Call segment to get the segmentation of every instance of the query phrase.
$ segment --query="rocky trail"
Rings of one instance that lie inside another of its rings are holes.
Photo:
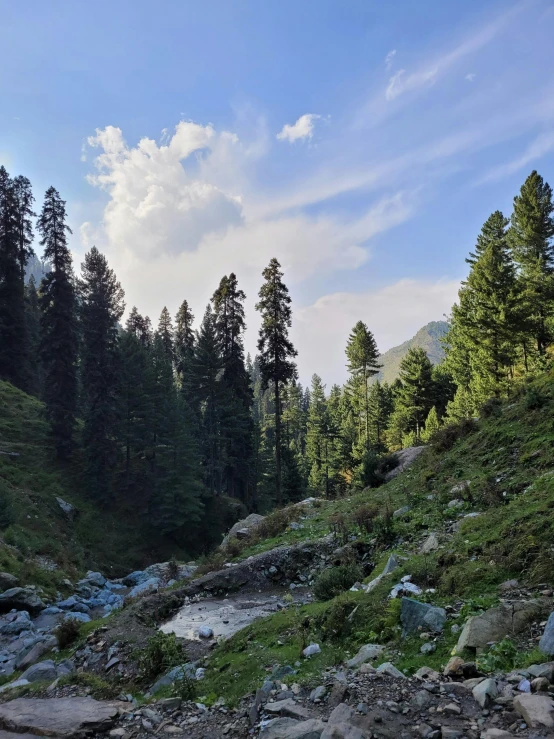
[[[264,664],[265,678],[235,705],[228,705],[224,695],[203,702],[178,695],[188,683],[197,686],[196,695],[200,695],[211,652],[219,643],[261,618],[312,602],[312,586],[319,573],[341,561],[347,549],[373,570],[366,551],[331,534],[313,540],[279,546],[196,577],[195,565],[158,564],[111,582],[98,572],[90,572],[75,585],[67,581],[66,590],[48,604],[40,587],[22,587],[9,575],[0,573],[0,669],[6,682],[0,688],[0,739],[40,736],[139,739],[176,736],[185,739],[219,739],[223,737],[274,739],[367,739],[371,737],[439,739],[498,739],[554,737],[554,592],[545,584],[527,588],[512,580],[501,585],[497,605],[462,617],[462,600],[442,608],[426,602],[431,591],[407,576],[398,577],[399,559],[392,554],[378,575],[367,584],[356,583],[351,589],[361,595],[385,584],[398,606],[403,637],[421,640],[420,654],[432,656],[443,633],[456,634],[455,654],[440,669],[422,666],[409,676],[393,664],[401,655],[399,648],[377,643],[364,644],[355,655],[344,651],[334,665],[321,668],[309,682],[297,674],[328,646],[313,642],[291,663]],[[137,665],[152,636],[160,632],[174,633],[185,646],[188,661],[159,672],[146,684]],[[527,653],[539,646],[544,658],[524,669],[481,668],[479,654],[508,637]],[[70,653],[58,651],[56,628],[71,619],[94,627]],[[426,533],[417,546],[417,552],[432,552],[451,536],[457,525],[454,518],[439,532]],[[247,538],[258,517],[235,524],[235,534]],[[108,686],[110,697],[100,698],[98,686]],[[449,505],[458,520],[469,515]]]

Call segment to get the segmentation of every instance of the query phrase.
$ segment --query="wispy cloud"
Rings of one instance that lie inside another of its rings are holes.
[[[314,122],[322,116],[315,114],[304,114],[293,124],[285,124],[282,130],[277,134],[276,139],[283,141],[288,141],[290,144],[300,140],[311,139],[313,135],[314,126]]]
[[[476,77],[476,73],[469,73],[465,75],[464,79],[469,82],[473,82],[474,81]]]
[[[393,49],[386,55],[385,60],[385,67],[388,72],[392,67],[394,59],[397,53],[396,49]]]
[[[496,181],[515,173],[554,150],[554,131],[549,131],[541,134],[534,139],[526,148],[520,156],[502,165],[492,169],[479,179],[476,184],[482,184],[487,182]]]

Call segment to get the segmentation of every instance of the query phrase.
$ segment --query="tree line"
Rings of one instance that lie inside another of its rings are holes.
[[[506,394],[511,384],[528,374],[545,369],[554,337],[554,220],[551,188],[533,171],[517,195],[510,220],[496,210],[486,222],[468,259],[470,271],[459,293],[445,341],[446,359],[434,367],[423,349],[411,349],[401,362],[399,377],[391,385],[377,381],[380,354],[373,333],[361,320],[353,327],[346,344],[347,383],[326,389],[317,373],[305,389],[298,380],[295,349],[288,334],[292,321],[291,301],[279,262],[274,258],[263,272],[256,308],[262,318],[256,357],[245,356],[245,296],[234,273],[222,277],[197,328],[186,298],[173,318],[164,306],[156,325],[133,306],[123,326],[124,292],[106,258],[94,247],[86,254],[79,274],[75,274],[68,239],[66,205],[54,187],[48,189],[37,218],[30,181],[21,175],[13,178],[0,166],[0,377],[43,400],[56,456],[62,465],[81,455],[89,495],[102,506],[134,507],[147,522],[153,536],[168,536],[192,554],[215,545],[231,522],[248,511],[265,511],[312,494],[333,497],[380,482],[388,451],[427,441],[443,424],[475,415],[485,400]],[[39,284],[25,273],[33,252],[36,231],[46,272]]]

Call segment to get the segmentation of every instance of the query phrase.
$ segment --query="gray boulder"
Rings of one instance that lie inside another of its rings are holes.
[[[77,509],[71,504],[66,501],[60,497],[56,496],[56,501],[63,512],[69,520],[74,520],[77,514]]]
[[[554,611],[549,617],[539,644],[539,650],[544,654],[550,656],[554,656]]]
[[[326,726],[323,722],[318,719],[310,719],[306,721],[300,721],[285,717],[281,717],[268,722],[261,731],[260,738],[267,739],[320,739]]]
[[[161,585],[161,581],[157,578],[150,578],[143,581],[133,587],[128,594],[127,598],[132,598],[137,597],[143,595],[147,593],[151,593],[155,592],[159,589]]]
[[[253,513],[248,516],[244,519],[237,522],[233,525],[228,533],[224,538],[221,545],[222,547],[226,546],[231,538],[237,536],[238,531],[241,531],[241,537],[245,538],[250,535],[252,529],[259,525],[263,521],[265,517],[261,515]],[[246,530],[248,533],[244,534]]]
[[[514,702],[514,709],[522,716],[529,728],[541,728],[545,727],[550,729],[554,728],[554,702],[547,694],[522,694],[515,697]]]
[[[397,668],[390,662],[385,662],[376,669],[376,673],[385,674],[391,677],[396,678],[401,678],[406,679],[406,676]]]
[[[520,601],[512,603],[504,603],[497,607],[489,609],[482,614],[468,618],[461,633],[455,650],[460,653],[464,648],[473,649],[484,648],[489,642],[497,642],[510,635],[519,633],[524,630],[528,623],[544,614],[548,601],[537,599],[528,601]]]
[[[488,678],[478,683],[472,690],[473,695],[476,701],[482,708],[486,708],[499,693],[496,681],[492,678]]]
[[[5,590],[15,587],[19,581],[17,577],[11,574],[3,572],[0,572],[0,590],[4,591]]]
[[[375,659],[383,653],[385,649],[383,646],[374,644],[367,644],[362,646],[356,655],[346,663],[349,668],[353,668],[358,667],[362,664]]]
[[[29,683],[45,681],[53,681],[58,677],[56,665],[52,660],[46,660],[30,666],[21,676],[21,679],[26,679]]]
[[[92,571],[88,571],[84,579],[86,583],[88,583],[97,587],[102,588],[106,582],[106,578],[99,572]]]
[[[420,550],[422,554],[427,554],[437,550],[439,547],[439,540],[437,534],[433,532],[431,533],[423,544]]]
[[[395,456],[398,463],[396,467],[390,471],[385,476],[385,481],[388,482],[404,471],[416,460],[420,453],[424,452],[425,446],[418,446],[416,447],[407,447],[395,453]]]
[[[35,643],[25,647],[17,654],[14,666],[16,670],[24,670],[33,665],[47,652],[57,645],[56,637],[50,637],[49,639],[38,641]]]
[[[183,678],[185,676],[191,679],[195,679],[196,673],[196,667],[194,663],[187,663],[173,668],[153,684],[149,691],[153,695],[162,688],[170,686],[176,681]]]
[[[401,608],[401,621],[403,628],[403,636],[420,630],[425,631],[441,632],[446,620],[446,613],[444,609],[425,603],[420,602],[410,598],[403,597]]]
[[[7,635],[17,635],[24,631],[33,631],[34,627],[29,614],[27,611],[19,611],[19,612],[7,614],[0,627],[0,634]]]
[[[47,606],[32,588],[22,587],[13,587],[0,594],[0,612],[5,613],[13,609],[26,611],[35,616]]]
[[[76,698],[40,699],[19,698],[0,705],[0,725],[6,730],[20,734],[26,733],[41,736],[69,738],[107,729],[112,725],[118,715],[119,708],[129,704],[97,701],[89,697]]]

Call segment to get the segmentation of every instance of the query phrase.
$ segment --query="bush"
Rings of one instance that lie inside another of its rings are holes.
[[[394,519],[392,511],[387,508],[374,521],[374,531],[376,535],[377,544],[387,545],[393,542],[396,535],[394,524]]]
[[[469,435],[477,430],[477,424],[474,419],[461,419],[460,421],[448,425],[437,431],[434,435],[432,440],[432,444],[435,449],[440,452],[445,452],[450,450],[457,441]]]
[[[331,568],[325,571],[318,576],[314,586],[314,594],[317,599],[322,601],[329,600],[346,591],[362,578],[362,573],[360,567],[356,564],[350,564]]]
[[[178,580],[180,571],[179,566],[174,556],[168,561],[167,575],[169,580]]]
[[[495,397],[490,398],[481,406],[479,415],[484,418],[494,417],[498,415],[502,406],[500,399]]]
[[[177,697],[184,701],[191,701],[196,699],[197,695],[197,687],[195,679],[183,672],[182,676],[175,681],[173,685],[172,692],[174,697]]]
[[[0,480],[0,529],[4,530],[5,529],[15,522],[15,513],[13,507],[13,495],[4,481]]]
[[[379,513],[379,509],[374,505],[363,505],[356,510],[352,515],[353,520],[362,532],[369,534],[374,530],[374,522]]]
[[[186,652],[173,633],[167,634],[159,631],[149,639],[147,645],[139,655],[138,662],[141,676],[146,679],[153,679],[162,672],[179,665],[186,661]]]
[[[329,519],[331,531],[342,543],[343,545],[348,542],[349,532],[349,522],[342,512],[335,512]]]
[[[56,637],[59,649],[62,650],[72,645],[80,637],[80,622],[73,618],[69,617],[61,622],[54,631],[54,636]]]
[[[224,553],[220,550],[216,550],[206,557],[202,559],[195,574],[200,576],[210,572],[222,569],[226,560]]]
[[[323,639],[328,640],[341,639],[349,635],[353,628],[353,621],[356,611],[359,607],[359,601],[353,598],[351,593],[344,593],[335,600],[316,620],[316,626],[320,631]]]
[[[535,386],[526,387],[524,399],[524,403],[526,410],[537,410],[543,407],[547,399]]]

